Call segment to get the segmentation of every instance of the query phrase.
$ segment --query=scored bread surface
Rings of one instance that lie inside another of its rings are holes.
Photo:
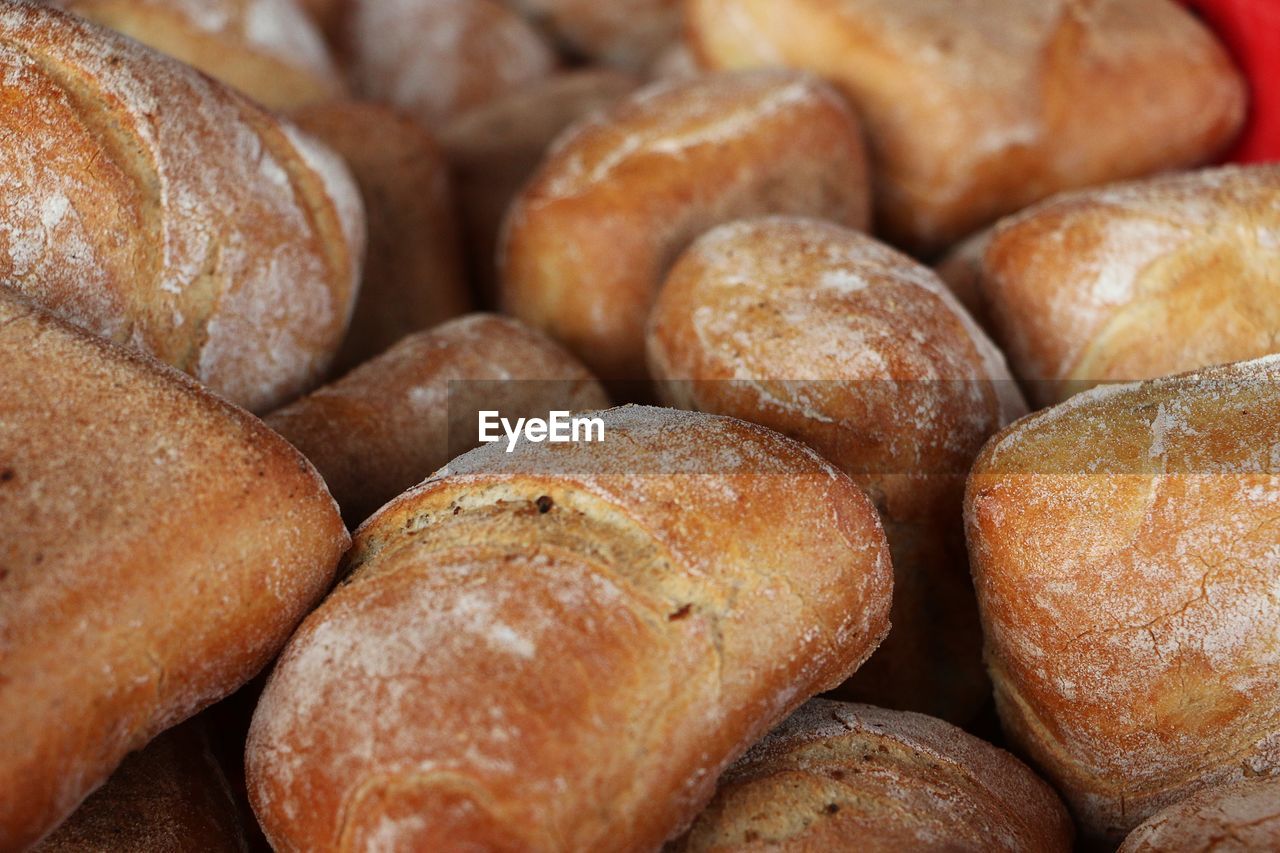
[[[510,455],[494,444],[464,455],[431,480],[386,506],[361,528],[348,565],[351,577],[305,624],[281,659],[255,716],[248,752],[250,795],[268,836],[279,849],[354,849],[378,837],[407,845],[477,844],[530,849],[647,849],[678,832],[710,796],[717,774],[746,746],[810,694],[836,685],[869,654],[886,630],[891,572],[876,513],[852,483],[809,451],[766,430],[726,418],[630,407],[605,413],[604,444],[523,445]]]

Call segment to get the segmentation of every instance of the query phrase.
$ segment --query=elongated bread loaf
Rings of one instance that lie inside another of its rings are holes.
[[[346,336],[332,366],[333,372],[343,372],[387,349],[408,334],[432,327],[468,311],[472,302],[463,261],[461,238],[448,164],[432,137],[417,123],[383,105],[356,101],[332,101],[298,110],[291,117],[304,130],[330,146],[347,162],[359,187],[367,217],[368,245],[360,291]]]
[[[273,672],[254,719],[247,752],[250,800],[276,850],[361,850],[377,844],[397,849],[651,850],[682,830],[711,796],[720,771],[808,696],[844,681],[886,632],[892,578],[887,549],[874,509],[854,484],[811,451],[770,431],[734,419],[631,406],[603,413],[604,441],[572,444],[520,444],[513,454],[491,444],[456,459],[436,477],[388,505],[360,528],[348,564],[352,576],[302,625]]]
[[[746,851],[882,853],[927,850],[1068,853],[1074,832],[1065,809],[1053,790],[1013,756],[938,719],[913,713],[817,699],[807,703],[733,765],[721,780],[717,796],[671,853],[742,853]]]
[[[331,496],[306,460],[256,419],[204,391],[185,377],[149,359],[90,336],[0,289],[0,792],[0,849],[23,848],[51,829],[112,772],[124,755],[243,684],[271,658],[328,585],[348,539]]]
[[[61,827],[34,848],[40,853],[248,853],[249,848],[225,774],[213,752],[201,717],[161,734],[145,748],[127,757],[107,782],[91,795]]]
[[[595,61],[640,72],[664,49],[678,41],[680,32],[682,0],[611,0],[607,3],[596,0],[506,0],[507,4],[516,8],[551,31],[569,51]]]
[[[1280,355],[1141,384],[1100,387],[1014,424],[987,444],[970,475],[966,501],[968,538],[998,709],[1011,740],[1041,767],[1070,804],[1085,835],[1117,843],[1145,817],[1204,786],[1256,775],[1280,775],[1280,612],[1275,581],[1280,575]]]
[[[671,263],[695,238],[716,225],[742,217],[774,213],[816,216],[858,229],[868,225],[869,203],[863,148],[857,121],[834,89],[808,75],[780,70],[709,76],[686,82],[655,84],[629,96],[611,110],[589,118],[562,136],[509,212],[500,251],[503,301],[515,315],[564,343],[604,379],[644,379],[644,326],[650,305]]]
[[[1132,832],[1121,847],[1119,853],[1246,853],[1280,850],[1280,777],[1245,780],[1229,785],[1206,788],[1155,814]]]
[[[347,375],[267,417],[267,423],[303,452],[318,468],[349,520],[357,524],[386,502],[426,478],[453,457],[479,444],[478,411],[500,411],[507,418],[547,417],[551,410],[579,411],[606,407],[609,399],[588,371],[560,347],[511,319],[490,315],[471,315],[409,337]]]
[[[364,233],[358,193],[338,158],[279,119],[195,71],[112,32],[58,10],[23,2],[8,2],[0,10],[0,66],[6,82],[0,102],[0,178],[8,189],[0,196],[0,279],[64,318],[119,343],[127,343],[193,375],[225,398],[256,411],[269,409],[318,382],[343,336],[355,294]]]
[[[346,89],[317,27],[292,0],[90,0],[44,0],[49,3],[117,31],[192,66],[241,91],[268,107],[282,111],[341,96]]]
[[[648,332],[649,363],[662,397],[683,408],[727,414],[767,426],[809,444],[865,488],[879,509],[893,554],[895,586],[891,634],[843,691],[842,695],[968,723],[991,695],[981,658],[981,636],[963,541],[961,506],[965,475],[986,438],[1026,411],[1000,354],[927,268],[864,235],[817,220],[777,217],[733,223],[714,229],[695,242],[675,264],[652,310]]]
[[[497,245],[502,222],[511,203],[541,163],[554,139],[572,123],[599,109],[607,108],[639,86],[639,80],[626,73],[605,69],[585,69],[560,73],[528,84],[469,111],[444,126],[439,138],[455,179],[470,260],[470,272],[485,306],[496,305],[498,290]]]
[[[340,56],[345,58],[354,85],[360,94],[399,106],[435,133],[451,118],[551,73],[556,66],[556,54],[533,26],[498,0],[341,0],[335,39]]]
[[[804,68],[832,80],[849,97],[866,126],[876,188],[877,224],[895,242],[919,252],[934,253],[990,222],[1058,191],[1203,163],[1229,143],[1243,122],[1246,101],[1243,81],[1214,37],[1174,0],[819,0],[688,0],[688,31],[695,50],[707,66],[722,69],[767,66]]]
[[[1152,378],[1280,352],[1280,164],[1230,167],[1160,177],[1058,196],[1003,221],[966,251],[974,261],[968,290],[975,293],[1020,377],[1045,405],[1101,382]],[[963,259],[952,260],[953,276],[964,288]]]

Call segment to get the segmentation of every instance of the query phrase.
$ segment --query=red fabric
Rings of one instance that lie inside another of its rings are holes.
[[[1280,0],[1186,0],[1187,5],[1199,13],[1208,25],[1216,31],[1248,78],[1250,89],[1250,111],[1247,124],[1235,147],[1227,154],[1227,159],[1238,162],[1280,161]]]

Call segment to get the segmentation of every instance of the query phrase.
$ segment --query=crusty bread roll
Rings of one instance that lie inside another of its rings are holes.
[[[681,831],[712,795],[718,773],[806,697],[840,683],[869,654],[886,630],[892,579],[887,549],[874,509],[854,484],[811,451],[768,430],[731,419],[640,406],[604,412],[604,442],[483,447],[455,460],[439,475],[385,507],[360,529],[347,566],[354,574],[304,623],[278,662],[254,717],[247,752],[249,795],[269,839],[277,850],[401,849],[646,850]]]
[[[952,278],[965,289],[964,265],[970,263],[970,289],[1008,353],[1015,371],[1042,403],[1050,404],[1102,381],[1154,378],[1206,366],[1251,359],[1280,349],[1280,165],[1257,165],[1177,174],[1058,196],[1003,221],[950,261]]]
[[[664,49],[678,41],[681,22],[682,0],[546,0],[506,0],[507,4],[518,9],[551,31],[571,52],[595,61],[635,71],[643,70]]]
[[[319,30],[292,0],[92,0],[44,0],[49,3],[117,31],[184,62],[241,91],[271,109],[284,110],[343,95],[345,87]]]
[[[0,9],[0,64],[7,82],[0,103],[0,176],[8,189],[0,197],[0,280],[69,320],[120,343],[128,343],[190,373],[229,400],[259,412],[277,405],[318,381],[342,338],[354,298],[363,243],[363,220],[357,191],[339,159],[282,121],[193,70],[110,31],[49,7],[14,1]]]
[[[477,313],[406,338],[385,353],[268,417],[266,422],[306,455],[322,474],[348,519],[356,524],[393,497],[426,478],[453,457],[479,444],[478,411],[495,410],[510,418],[547,417],[550,410],[578,411],[607,407],[605,393],[581,364],[555,344],[511,319]]]
[[[607,107],[639,86],[639,81],[627,73],[605,69],[584,69],[562,73],[531,83],[464,114],[446,124],[439,137],[455,179],[467,242],[470,272],[485,305],[497,304],[498,282],[496,253],[501,222],[516,195],[538,167],[553,140],[569,125],[593,111]]]
[[[254,418],[206,392],[181,375],[149,359],[83,333],[0,288],[0,792],[0,849],[22,849],[52,828],[109,775],[127,753],[244,683],[278,651],[300,619],[326,589],[349,538],[330,495],[306,459]]]
[[[67,821],[34,848],[39,853],[248,853],[249,847],[225,773],[213,753],[201,717],[163,733],[143,749],[127,757],[108,781],[85,801]]]
[[[835,81],[850,98],[866,126],[876,185],[877,223],[892,241],[921,252],[934,252],[995,219],[1060,190],[1121,179],[1203,162],[1230,142],[1244,117],[1245,93],[1241,77],[1211,34],[1173,0],[882,0],[688,0],[690,42],[704,63],[716,69],[783,65],[811,70]]]
[[[869,206],[863,149],[857,121],[834,90],[812,77],[792,72],[766,71],[709,76],[685,82],[655,84],[631,95],[611,111],[588,118],[557,141],[549,157],[514,203],[506,222],[500,253],[503,303],[515,314],[566,344],[603,378],[630,380],[644,378],[644,325],[650,304],[671,262],[694,238],[717,224],[746,216],[775,213],[819,216],[857,229],[867,226]]]
[[[975,464],[965,497],[968,538],[997,704],[1008,736],[1044,770],[1071,805],[1083,833],[1115,843],[1144,818],[1200,787],[1280,771],[1280,608],[1276,608],[1276,579],[1280,574],[1276,526],[1280,504],[1280,355],[1141,384],[1100,387],[1017,423],[990,441]]]
[[[721,413],[756,422],[809,444],[865,488],[879,509],[893,554],[895,589],[891,634],[843,691],[843,695],[896,708],[926,712],[968,724],[991,695],[981,658],[981,636],[963,540],[961,505],[965,474],[985,439],[1026,410],[998,351],[927,268],[863,235],[817,220],[776,217],[722,225],[697,240],[675,264],[654,306],[648,330],[649,365],[663,399],[683,408]]]
[[[1009,853],[1064,853],[1071,850],[1073,830],[1065,809],[1053,790],[1014,757],[941,720],[913,713],[817,699],[806,704],[736,762],[722,778],[715,798],[685,837],[672,847],[672,853],[742,853],[746,851],[896,853],[903,851],[1005,851]]]
[[[301,128],[329,145],[347,162],[360,189],[367,220],[368,241],[361,287],[346,337],[331,367],[334,373],[343,372],[387,349],[407,334],[428,328],[469,311],[471,299],[463,263],[460,232],[447,162],[432,138],[419,124],[383,105],[356,101],[333,101],[302,109],[291,116]]]
[[[339,29],[335,37],[340,55],[345,57],[355,88],[366,97],[388,101],[403,109],[435,133],[450,118],[551,73],[557,64],[554,51],[528,22],[497,0],[343,0]]]
[[[1280,850],[1280,778],[1245,779],[1231,785],[1211,787],[1196,793],[1155,814],[1131,833],[1120,848],[1119,853],[1251,853]]]

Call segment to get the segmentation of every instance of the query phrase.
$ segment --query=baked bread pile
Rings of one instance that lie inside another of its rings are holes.
[[[1176,0],[0,0],[0,851],[865,851],[1280,851],[1280,165],[1220,163],[1249,116],[1249,86],[1216,36]]]

